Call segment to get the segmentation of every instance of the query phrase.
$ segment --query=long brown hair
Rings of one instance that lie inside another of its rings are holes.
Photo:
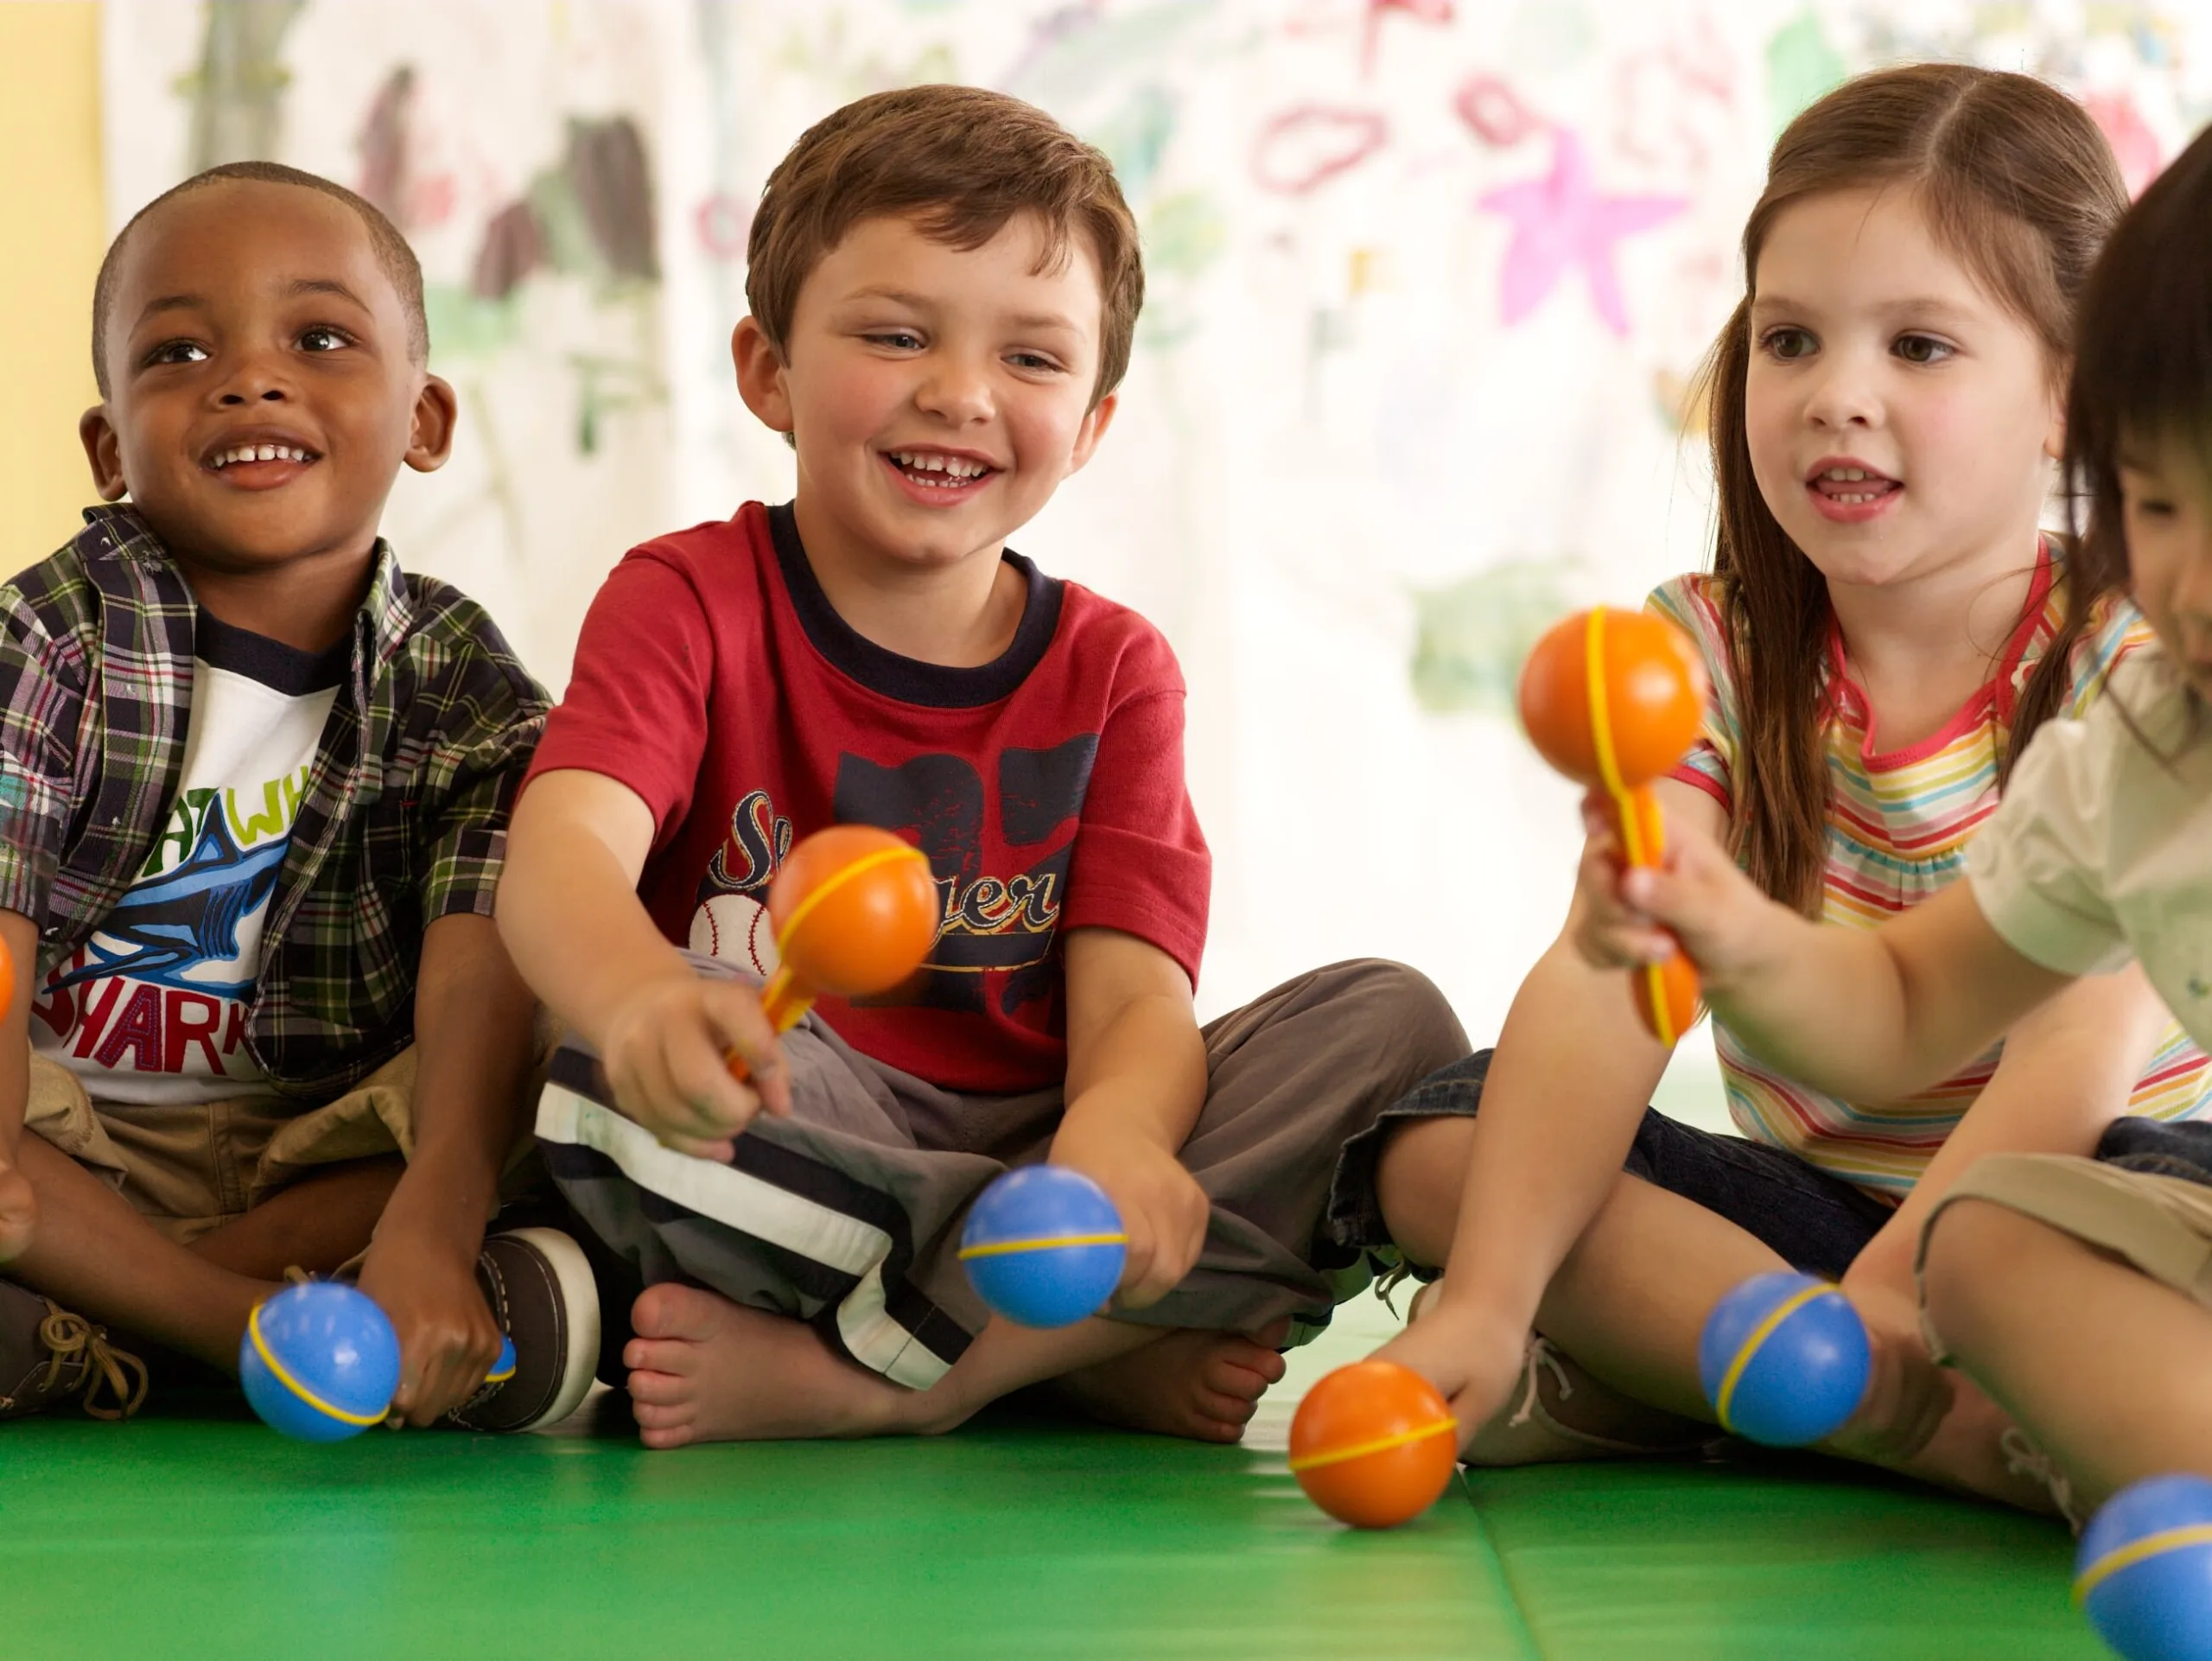
[[[1762,247],[1779,213],[1796,202],[1828,192],[1895,185],[1911,190],[1935,235],[1995,296],[2039,334],[2054,378],[2063,373],[2072,349],[2072,309],[2106,234],[2127,206],[2125,190],[2107,144],[2082,107],[2035,78],[1955,64],[1921,64],[1869,73],[1847,82],[1799,114],[1776,142],[1764,190],[1746,221],[1742,246],[1746,291],[1704,366],[1718,506],[1715,566],[1743,726],[1731,839],[1753,879],[1771,896],[1811,915],[1821,909],[1828,810],[1824,702],[1831,611],[1824,578],[1775,519],[1752,475],[1744,397],[1753,342],[1749,322]],[[2066,627],[2050,642],[2014,710],[2005,765],[2062,698],[2072,649],[2093,602],[2114,585],[2074,572]]]

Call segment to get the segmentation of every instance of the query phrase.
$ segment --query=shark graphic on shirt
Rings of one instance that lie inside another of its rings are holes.
[[[117,903],[85,945],[86,962],[51,984],[55,990],[79,983],[118,975],[219,997],[242,998],[250,996],[255,983],[251,964],[245,977],[229,983],[191,977],[190,971],[208,964],[232,964],[239,955],[238,928],[272,894],[289,839],[276,837],[250,850],[240,849],[220,809],[207,813],[192,853],[162,878],[131,888]]]

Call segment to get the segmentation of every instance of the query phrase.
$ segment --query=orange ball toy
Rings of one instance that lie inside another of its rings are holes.
[[[1337,1368],[1314,1384],[1300,1404],[1291,1429],[1289,1467],[1310,1499],[1330,1516],[1357,1528],[1391,1528],[1421,1514],[1442,1494],[1457,1464],[1457,1424],[1439,1391],[1421,1375],[1392,1362],[1372,1359]]]
[[[919,850],[889,831],[868,825],[841,825],[817,831],[792,848],[771,885],[767,907],[781,963],[816,993],[849,998],[880,993],[901,983],[919,965],[936,939],[940,919],[940,900],[927,859]]]
[[[1707,680],[1690,640],[1675,626],[1655,614],[1599,608],[1570,617],[1547,632],[1529,655],[1519,682],[1519,700],[1523,724],[1537,750],[1557,770],[1586,787],[1604,789],[1612,801],[1621,845],[1631,866],[1656,867],[1664,856],[1663,826],[1652,783],[1674,769],[1698,735],[1707,696]],[[1700,989],[1694,968],[1679,951],[1662,964],[1645,965],[1636,976],[1636,1003],[1644,1025],[1664,1044],[1673,1045],[1695,1019]]]
[[[892,832],[869,825],[842,825],[816,832],[799,842],[785,858],[769,888],[767,909],[780,961],[763,993],[763,1009],[779,1034],[797,1023],[819,995],[851,998],[882,993],[901,983],[920,966],[936,940],[941,920],[940,899],[926,856]],[[741,1078],[747,1069],[734,1053],[728,1065]]]

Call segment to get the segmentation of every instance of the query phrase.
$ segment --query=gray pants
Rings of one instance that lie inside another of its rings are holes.
[[[594,1059],[573,1043],[556,1056],[537,1125],[546,1162],[571,1206],[642,1283],[677,1280],[705,1286],[742,1304],[810,1322],[852,1359],[908,1387],[926,1388],[944,1374],[988,1319],[957,1260],[958,1235],[969,1203],[998,1174],[1045,1158],[1065,1106],[1058,1086],[1014,1095],[956,1094],[868,1059],[811,1017],[784,1041],[792,1078],[793,1117],[755,1120],[727,1164],[677,1155],[614,1111]],[[1180,1156],[1213,1202],[1207,1238],[1197,1266],[1161,1302],[1123,1318],[1163,1327],[1252,1330],[1286,1315],[1311,1332],[1391,1260],[1371,1193],[1379,1116],[1426,1075],[1468,1053],[1466,1036],[1440,993],[1416,971],[1368,959],[1314,970],[1205,1027],[1209,1096]]]

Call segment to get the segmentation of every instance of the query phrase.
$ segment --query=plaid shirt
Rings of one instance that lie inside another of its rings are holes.
[[[354,622],[353,666],[326,723],[270,908],[244,1041],[276,1091],[302,1104],[339,1095],[412,1041],[414,987],[425,924],[450,913],[492,913],[512,800],[542,729],[548,702],[481,608],[446,584],[402,572],[386,544],[378,542],[370,589]],[[192,689],[196,601],[159,540],[132,509],[87,509],[87,528],[52,557],[0,588],[0,906],[35,919],[39,929],[37,983],[92,934],[139,875],[167,820],[182,772]]]

